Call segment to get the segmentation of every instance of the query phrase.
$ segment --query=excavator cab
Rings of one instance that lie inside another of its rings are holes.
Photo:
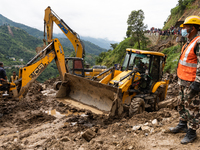
[[[65,64],[67,72],[81,77],[85,77],[84,69],[83,58],[73,57],[65,57]]]
[[[89,65],[87,65],[85,69],[84,65],[84,61],[83,58],[73,57],[65,57],[65,62],[66,62],[65,64],[67,72],[68,73],[82,77],[84,77],[88,79],[92,79],[91,78],[106,70],[106,66],[93,66],[93,68],[89,68]],[[101,78],[103,77],[102,75]]]
[[[148,90],[150,90],[154,84],[162,78],[163,61],[165,61],[165,57],[157,55],[143,54],[142,54],[138,51],[134,52],[130,51],[127,51],[122,67],[122,71],[133,70],[139,73],[140,73],[141,77],[140,87],[143,91]]]

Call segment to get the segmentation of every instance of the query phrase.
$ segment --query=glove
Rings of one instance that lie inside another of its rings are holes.
[[[190,85],[190,88],[195,91],[200,92],[200,83],[195,81]]]

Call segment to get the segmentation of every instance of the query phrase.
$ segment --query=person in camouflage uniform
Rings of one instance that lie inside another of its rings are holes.
[[[182,31],[182,35],[183,37],[187,37],[188,39],[187,43],[183,46],[179,60],[178,67],[177,66],[178,84],[180,85],[179,89],[178,104],[178,109],[180,116],[179,120],[179,124],[175,127],[170,128],[170,131],[173,133],[185,132],[186,134],[184,138],[181,141],[182,144],[186,144],[192,142],[196,139],[197,135],[196,136],[196,131],[199,127],[200,119],[200,84],[200,45],[199,47],[200,41],[200,36],[197,36],[200,26],[200,17],[196,16],[190,16],[185,19],[185,20],[181,27],[183,27]],[[189,126],[186,125],[188,124]]]

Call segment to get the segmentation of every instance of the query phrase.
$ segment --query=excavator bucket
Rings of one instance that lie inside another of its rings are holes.
[[[70,99],[79,103],[82,103],[91,106],[91,107],[99,110],[109,115],[109,116],[120,115],[123,111],[123,107],[121,101],[120,95],[121,95],[120,89],[104,84],[81,77],[73,75],[73,74],[66,73],[63,81],[56,96],[58,98],[63,98]]]

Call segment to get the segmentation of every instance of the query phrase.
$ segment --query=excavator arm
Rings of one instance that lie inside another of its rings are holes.
[[[52,42],[53,40],[53,23],[54,21],[57,25],[70,41],[72,44],[74,48],[76,55],[76,57],[83,58],[84,58],[85,52],[83,44],[79,37],[79,35],[75,32],[61,19],[59,17],[50,7],[48,7],[45,9],[44,26],[44,37],[45,35],[45,30],[46,28],[47,36],[47,40],[48,44]],[[44,41],[46,41],[45,38]]]
[[[48,46],[39,53],[22,68],[20,68],[19,73],[19,78],[18,83],[16,83],[20,89],[19,92],[19,94],[14,94],[14,97],[18,97],[20,98],[26,94],[30,86],[45,69],[51,62],[53,60],[55,60],[56,64],[60,74],[61,80],[63,81],[65,73],[66,73],[65,60],[64,52],[62,46],[59,41],[58,39],[54,39]],[[14,88],[10,90],[16,90],[16,88]],[[16,91],[12,93],[18,93]],[[53,47],[53,49],[49,48],[52,47]],[[42,55],[42,58],[39,57]]]

